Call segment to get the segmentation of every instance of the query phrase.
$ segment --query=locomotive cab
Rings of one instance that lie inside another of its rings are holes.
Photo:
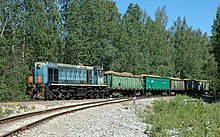
[[[43,92],[45,90],[44,87],[47,82],[48,79],[47,74],[48,72],[46,64],[43,62],[36,62],[33,68],[32,75],[31,73],[28,77],[27,94],[32,95],[30,96],[35,97],[33,96],[39,93],[40,96],[40,92]]]
[[[34,79],[34,83],[39,84],[46,84],[48,80],[48,74],[47,76],[48,72],[47,65],[43,62],[36,62],[34,68],[34,75],[33,73]]]
[[[99,66],[94,66],[94,71],[93,69],[94,73],[94,84],[100,85],[104,85],[105,84],[104,81],[104,75],[103,68]]]

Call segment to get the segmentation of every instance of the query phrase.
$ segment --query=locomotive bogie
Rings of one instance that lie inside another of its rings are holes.
[[[49,99],[63,99],[80,98],[102,98],[106,97],[104,91],[105,93],[106,86],[101,86],[103,87],[96,86],[80,85],[74,85],[66,84],[68,85],[60,84],[62,85],[56,84],[57,85],[51,84],[48,88],[47,92],[45,92],[45,96]]]

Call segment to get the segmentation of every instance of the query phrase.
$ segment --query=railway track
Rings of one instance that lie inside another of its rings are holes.
[[[90,102],[72,105],[55,108],[51,109],[33,112],[28,113],[10,117],[6,118],[0,120],[0,137],[13,136],[18,134],[27,129],[29,129],[47,121],[58,116],[64,115],[65,114],[74,112],[82,110],[89,108],[96,107],[109,104],[118,103],[132,100],[132,98],[127,98],[129,99],[116,99],[100,101]]]
[[[2,119],[0,119],[0,137],[15,136],[16,136],[25,130],[28,129],[32,128],[40,124],[44,123],[49,120],[62,115],[86,109],[100,106],[117,103],[134,100],[132,99],[134,98],[125,98],[121,99],[110,99],[101,101],[89,102],[77,104],[50,109],[40,111],[32,112],[15,116],[10,117]],[[162,98],[160,97],[139,97],[136,99],[155,98]],[[169,96],[168,96],[164,98],[169,98]]]

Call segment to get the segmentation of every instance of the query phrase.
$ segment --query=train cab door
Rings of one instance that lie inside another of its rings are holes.
[[[58,83],[59,77],[59,73],[58,69],[54,69],[54,82],[57,83]]]
[[[48,82],[51,83],[57,83],[58,81],[58,69],[48,68]]]
[[[48,82],[51,83],[53,82],[53,69],[52,68],[48,68]]]
[[[88,84],[92,84],[92,70],[87,70],[87,82]]]

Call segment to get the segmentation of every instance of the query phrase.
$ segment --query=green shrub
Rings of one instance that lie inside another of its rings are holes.
[[[141,116],[146,123],[152,125],[152,127],[147,129],[149,134],[149,132],[154,136],[176,136],[174,135],[181,136],[215,136],[220,135],[220,128],[219,130],[220,122],[220,103],[210,104],[203,103],[202,100],[197,100],[190,98],[186,96],[178,96],[173,99],[173,100],[169,101],[161,100],[157,100],[153,102],[153,106],[151,109],[150,107],[146,108],[144,112],[142,112]]]
[[[0,106],[0,119],[4,117],[4,114],[2,108]]]
[[[4,113],[3,113],[5,117],[6,117],[12,114],[13,112],[13,110],[9,108],[5,108]]]

